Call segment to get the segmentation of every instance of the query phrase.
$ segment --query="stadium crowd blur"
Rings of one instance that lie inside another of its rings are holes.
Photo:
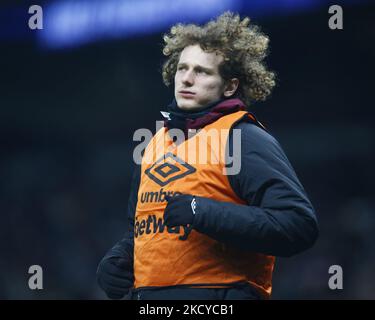
[[[126,208],[133,163],[132,152],[136,143],[132,141],[134,130],[146,127],[155,132],[155,120],[161,120],[159,112],[172,100],[173,91],[163,86],[160,71],[162,62],[161,33],[123,40],[106,41],[60,51],[41,50],[35,43],[1,43],[0,129],[1,133],[0,174],[0,299],[105,299],[95,282],[96,265],[105,253],[123,234],[126,227]],[[375,50],[375,33],[374,6],[349,7],[345,14],[344,31],[328,29],[328,8],[291,16],[258,18],[254,20],[271,39],[268,63],[278,76],[278,84],[270,100],[249,107],[282,145],[315,207],[320,225],[320,238],[312,249],[294,257],[277,260],[273,284],[273,299],[375,299],[375,212],[374,189],[375,130],[374,126],[373,77]],[[43,290],[29,290],[28,285],[28,267],[35,264],[43,267]],[[328,285],[330,265],[341,265],[344,273],[343,290],[331,290]]]

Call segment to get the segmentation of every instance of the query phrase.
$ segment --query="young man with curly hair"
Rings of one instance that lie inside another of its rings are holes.
[[[289,257],[310,248],[318,236],[317,222],[313,207],[280,145],[254,115],[246,110],[253,102],[267,99],[275,84],[274,73],[266,69],[263,60],[267,54],[268,38],[246,18],[241,20],[239,16],[227,12],[203,26],[177,24],[164,36],[165,46],[163,52],[168,58],[163,66],[163,78],[166,85],[174,84],[174,99],[166,111],[164,126],[155,135],[146,148],[139,169],[134,174],[128,206],[129,232],[104,256],[97,270],[98,283],[110,298],[119,299],[126,294],[133,299],[267,299],[271,296],[273,270],[276,256]],[[190,161],[189,155],[205,153],[209,149],[214,155],[209,162]],[[240,162],[239,170],[231,173],[228,165],[229,153]],[[218,145],[203,136],[207,130],[215,130],[223,134],[217,135]],[[171,131],[179,128],[183,133],[183,140],[173,140]],[[227,152],[225,156],[216,149],[224,145]],[[235,141],[235,132],[239,132],[239,141]],[[197,146],[203,138],[204,143]]]

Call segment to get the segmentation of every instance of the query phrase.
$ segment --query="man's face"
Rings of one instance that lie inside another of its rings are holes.
[[[192,110],[199,109],[210,103],[220,99],[222,96],[225,88],[224,81],[219,73],[219,65],[223,60],[223,56],[219,55],[214,52],[208,53],[202,50],[199,45],[192,45],[184,48],[180,56],[175,77],[175,97],[179,108],[185,110]]]

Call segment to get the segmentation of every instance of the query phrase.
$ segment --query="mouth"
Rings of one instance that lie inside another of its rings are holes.
[[[180,92],[179,90],[179,94],[184,97],[191,97],[195,95],[195,93],[190,91],[185,90],[181,90]]]

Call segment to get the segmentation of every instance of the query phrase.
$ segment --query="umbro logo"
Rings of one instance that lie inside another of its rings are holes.
[[[149,168],[145,172],[146,175],[155,182],[162,187],[173,181],[180,179],[186,176],[195,172],[196,170],[194,167],[188,164],[181,159],[175,155],[169,152],[157,161]]]

